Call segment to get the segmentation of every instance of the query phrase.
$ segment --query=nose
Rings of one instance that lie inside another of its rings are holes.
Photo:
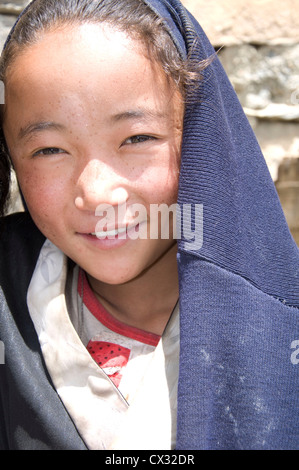
[[[96,208],[100,205],[105,205],[105,204],[114,206],[124,204],[127,200],[129,196],[122,177],[110,166],[98,160],[90,160],[85,166],[81,172],[77,181],[76,190],[75,203],[76,209],[95,212]]]

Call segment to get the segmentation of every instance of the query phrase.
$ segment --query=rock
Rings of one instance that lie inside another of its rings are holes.
[[[262,119],[280,121],[278,120],[285,121],[299,121],[299,106],[291,106],[284,104],[269,103],[261,109],[253,108],[255,107],[249,108],[244,108],[245,113],[249,116],[258,118]],[[257,104],[251,102],[252,105]]]
[[[234,46],[222,49],[218,55],[238,95],[243,106],[249,108],[263,108],[272,103],[278,103],[290,105],[294,105],[299,104],[299,45],[289,46],[264,46],[258,47],[251,45],[246,44],[239,46]]]
[[[295,44],[299,42],[299,27],[298,0],[285,0],[283,2],[276,0],[192,0],[182,0],[182,2],[199,21],[203,27],[211,41],[216,46],[228,46],[247,43],[256,44],[269,44],[273,45],[282,44]]]
[[[297,244],[299,245],[299,170],[299,158],[295,159],[285,159],[279,167],[278,178],[276,185],[277,190],[289,228]]]
[[[260,145],[268,166],[269,170],[274,181],[276,181],[278,177],[278,170],[280,165],[284,159],[295,159],[299,157],[299,142],[298,123],[278,120],[273,120],[261,119],[253,117],[249,117],[249,120]]]
[[[12,27],[16,20],[16,17],[11,15],[0,15],[0,50],[2,50],[3,46],[8,35]]]
[[[10,198],[7,213],[13,213],[23,211],[24,209],[23,205],[19,191],[18,185],[15,173],[16,172],[12,171],[11,178],[11,183]]]

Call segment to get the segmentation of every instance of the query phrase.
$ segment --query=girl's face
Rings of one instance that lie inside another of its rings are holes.
[[[86,24],[76,27],[66,27],[44,34],[38,42],[18,55],[8,71],[6,83],[6,108],[4,124],[5,136],[21,189],[32,217],[38,227],[50,240],[94,278],[110,284],[119,284],[133,279],[162,257],[174,244],[171,222],[169,239],[150,238],[151,204],[165,204],[169,206],[176,202],[178,185],[178,168],[182,133],[183,105],[179,93],[170,86],[161,69],[145,57],[141,44],[105,25]],[[115,213],[114,220],[107,218],[105,224],[97,211],[99,206]],[[100,221],[101,231],[116,229],[109,237],[99,239],[94,234]],[[147,226],[147,237],[142,238],[129,235]],[[132,212],[136,203],[146,209],[141,218]]]

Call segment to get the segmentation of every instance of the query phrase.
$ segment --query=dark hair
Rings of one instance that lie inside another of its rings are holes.
[[[67,24],[74,25],[86,22],[95,23],[107,23],[127,33],[132,37],[141,40],[145,47],[150,59],[160,64],[166,74],[178,88],[184,97],[185,91],[192,83],[199,83],[202,71],[206,64],[195,64],[181,56],[165,26],[164,21],[145,3],[141,0],[36,0],[23,14],[16,25],[2,54],[0,62],[0,79],[5,83],[8,70],[20,52],[39,40],[41,34]],[[1,183],[0,190],[0,214],[3,209],[3,204],[7,197],[9,182],[9,159],[6,149],[3,132],[0,132],[0,179]]]

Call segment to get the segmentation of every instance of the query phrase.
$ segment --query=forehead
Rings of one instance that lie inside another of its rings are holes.
[[[146,58],[145,49],[140,41],[132,39],[124,32],[116,30],[105,24],[87,24],[72,26],[67,25],[41,35],[37,43],[28,46],[17,55],[8,70],[6,82],[10,87],[17,81],[19,86],[29,82],[37,86],[43,83],[47,85],[61,83],[69,88],[75,85],[79,86],[83,84],[86,88],[98,78],[102,79],[106,76],[113,79],[111,85],[115,86],[122,78],[129,78],[136,82],[145,77],[151,78],[155,75],[155,83],[160,86],[165,84],[165,75],[160,66]]]
[[[67,106],[70,112],[72,106],[78,110],[88,105],[89,111],[98,109],[103,106],[113,104],[114,108],[118,105],[119,109],[113,109],[114,113],[120,112],[124,109],[132,109],[134,104],[138,106],[144,106],[150,103],[152,108],[164,108],[163,113],[172,101],[173,91],[161,67],[147,58],[142,43],[131,38],[124,32],[114,30],[106,25],[92,24],[85,24],[78,26],[67,26],[44,34],[37,43],[23,50],[16,58],[11,67],[7,76],[7,82],[8,112],[9,104],[18,103],[19,114],[26,113],[33,110],[40,113],[45,108],[54,107],[58,108]]]

